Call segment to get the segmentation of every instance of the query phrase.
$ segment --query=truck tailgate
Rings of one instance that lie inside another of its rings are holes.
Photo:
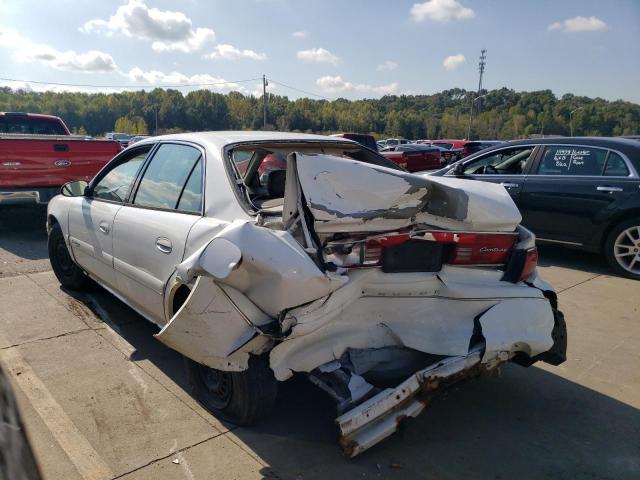
[[[121,150],[118,142],[105,140],[87,140],[79,138],[56,136],[0,135],[0,188],[49,187],[56,187],[73,180],[89,180],[114,156]]]

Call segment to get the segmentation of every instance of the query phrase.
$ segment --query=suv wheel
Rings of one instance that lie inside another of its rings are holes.
[[[605,255],[609,263],[616,272],[629,278],[640,280],[640,218],[634,218],[616,225],[609,234],[605,243]]]
[[[241,372],[228,372],[215,369],[205,366],[185,357],[185,367],[194,397],[207,409],[219,418],[230,421],[238,425],[250,425],[269,414],[273,407],[277,394],[277,382],[268,364],[268,356],[250,356],[248,369]]]
[[[60,282],[62,286],[71,290],[83,290],[88,286],[89,280],[83,271],[73,261],[66,245],[60,225],[55,223],[52,228],[48,238],[48,250],[50,262],[54,273]]]

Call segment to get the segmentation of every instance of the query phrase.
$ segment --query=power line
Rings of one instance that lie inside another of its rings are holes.
[[[275,80],[270,77],[269,76],[269,81],[272,81],[271,82],[290,89],[303,93],[331,101],[331,100],[335,100],[335,98],[328,97],[320,95],[316,93],[297,88],[283,83]]]
[[[20,79],[2,78],[0,76],[0,81],[21,82],[46,85],[78,87],[103,88],[152,88],[177,88],[198,87],[235,84],[244,83],[260,80],[262,79],[259,77],[249,79],[230,81],[217,82],[193,84],[173,84],[151,85],[107,85],[85,84],[66,83],[29,80]]]

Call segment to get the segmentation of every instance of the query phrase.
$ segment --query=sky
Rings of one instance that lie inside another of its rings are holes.
[[[520,91],[550,89],[558,96],[568,93],[640,103],[640,0],[392,0],[124,0],[116,1],[52,0],[0,0],[0,78],[0,85],[38,90],[115,91],[176,85],[183,91],[205,87],[222,93],[232,90],[261,95],[263,74],[269,78],[269,92],[296,98],[378,98],[386,94],[430,94],[456,87],[476,90],[478,81],[478,59],[481,48],[487,48],[484,87],[490,89],[506,87]]]

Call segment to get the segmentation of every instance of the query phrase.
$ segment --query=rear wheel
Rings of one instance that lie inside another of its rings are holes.
[[[609,263],[616,272],[629,278],[640,280],[640,218],[633,218],[615,226],[609,234],[605,243],[605,254]]]
[[[201,404],[219,418],[230,421],[239,425],[250,425],[269,414],[273,407],[277,394],[277,382],[265,356],[251,356],[248,369],[241,372],[226,372],[205,366],[185,357],[185,366],[189,381],[194,395]]]
[[[68,250],[60,225],[55,223],[50,232],[48,239],[48,250],[50,262],[54,273],[63,287],[73,290],[84,290],[89,284],[89,280],[85,273],[73,261]]]

